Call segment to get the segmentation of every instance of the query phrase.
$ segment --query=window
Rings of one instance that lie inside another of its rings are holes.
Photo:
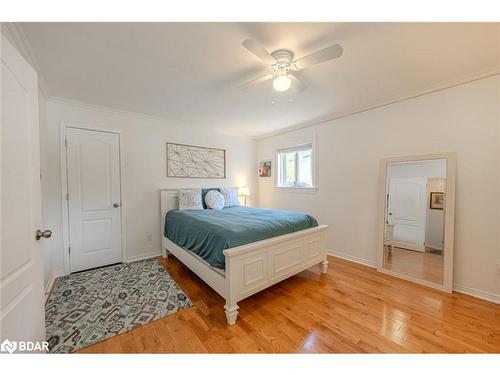
[[[313,169],[313,152],[312,143],[300,146],[287,148],[278,150],[278,167],[277,186],[279,187],[292,188],[314,188]]]

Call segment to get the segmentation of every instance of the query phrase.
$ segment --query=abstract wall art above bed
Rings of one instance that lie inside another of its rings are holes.
[[[172,143],[166,143],[167,153],[167,177],[192,178],[215,178],[222,179],[226,178],[226,157],[224,149],[219,149],[203,147]]]

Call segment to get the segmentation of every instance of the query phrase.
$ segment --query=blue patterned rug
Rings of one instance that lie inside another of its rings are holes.
[[[120,264],[74,274],[60,278],[45,306],[46,322],[46,335],[51,353],[69,353],[145,324],[191,306],[191,302],[156,259],[149,259],[135,262]]]

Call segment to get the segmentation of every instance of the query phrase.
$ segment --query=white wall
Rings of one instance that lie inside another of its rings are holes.
[[[388,167],[387,175],[388,179],[393,178],[401,178],[424,177],[431,178],[435,177],[439,177],[446,178],[446,160],[442,159],[443,160],[431,160],[414,162],[392,163]]]
[[[442,178],[432,178],[428,179],[427,194],[427,215],[426,238],[425,242],[426,246],[443,251],[444,237],[444,210],[434,209],[430,209],[430,198],[431,192],[446,192],[446,179]]]
[[[454,278],[456,289],[500,301],[500,277],[496,275],[495,264],[500,262],[499,230],[500,216],[500,149],[500,79],[498,75],[473,82],[300,130],[264,139],[258,142],[258,160],[274,159],[275,146],[315,135],[317,142],[317,182],[318,190],[316,194],[285,193],[274,191],[271,178],[259,178],[259,206],[286,208],[311,212],[323,223],[330,225],[327,240],[328,249],[351,259],[374,265],[376,260],[379,160],[385,157],[447,151],[457,151],[457,181]]]
[[[47,123],[45,145],[46,155],[42,154],[42,163],[48,165],[43,177],[47,185],[44,191],[45,227],[52,229],[54,233],[53,238],[49,241],[53,259],[54,273],[59,276],[64,271],[63,254],[61,198],[60,147],[59,142],[61,121],[68,121],[90,126],[121,130],[121,141],[123,174],[122,197],[126,235],[125,242],[127,259],[134,259],[159,254],[161,248],[159,188],[230,186],[249,186],[251,194],[248,200],[249,204],[257,203],[257,192],[256,177],[257,173],[256,154],[256,142],[248,139],[211,133],[201,128],[178,122],[162,120],[91,106],[49,100],[47,104]],[[215,180],[166,178],[165,144],[167,141],[227,149],[227,179]],[[148,241],[150,235],[152,240]]]

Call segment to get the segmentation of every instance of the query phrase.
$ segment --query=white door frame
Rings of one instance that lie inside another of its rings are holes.
[[[60,145],[61,177],[61,197],[63,240],[63,251],[64,275],[70,274],[69,233],[69,211],[67,198],[68,192],[67,154],[66,151],[66,128],[72,128],[118,134],[119,138],[119,150],[120,172],[120,192],[121,200],[120,204],[121,212],[121,232],[122,254],[122,263],[126,260],[126,235],[125,227],[124,190],[124,185],[123,178],[124,172],[122,160],[123,160],[121,141],[121,131],[119,130],[96,126],[90,126],[68,121],[60,121]]]

